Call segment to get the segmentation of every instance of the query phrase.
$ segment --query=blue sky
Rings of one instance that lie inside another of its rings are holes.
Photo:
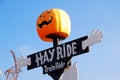
[[[79,80],[120,80],[120,57],[119,49],[120,47],[120,29],[120,1],[118,0],[0,0],[0,53],[0,68],[3,72],[7,69],[14,65],[12,56],[11,55],[9,51],[12,50],[14,51],[17,57],[18,57],[22,54],[26,57],[27,55],[52,47],[52,43],[45,42],[39,39],[39,38],[36,31],[36,21],[39,15],[44,11],[48,9],[55,8],[59,8],[64,10],[69,14],[71,21],[71,35],[65,40],[60,43],[64,43],[78,38],[87,35],[89,35],[92,30],[95,30],[99,28],[103,31],[104,36],[102,42],[98,44],[94,45],[90,47],[90,52],[82,55],[77,56],[73,58],[72,59],[72,63],[76,62],[77,61],[78,62],[79,76]],[[28,71],[27,70],[25,66],[24,68],[22,68],[23,72],[19,75],[18,80],[48,80],[46,79],[52,80],[52,78],[46,74],[47,75],[42,75],[42,69],[41,67]],[[5,80],[5,76],[0,76],[0,80]]]

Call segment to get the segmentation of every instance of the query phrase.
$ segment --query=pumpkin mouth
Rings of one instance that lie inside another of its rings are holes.
[[[52,16],[48,19],[50,20],[45,20],[43,21],[39,24],[37,23],[40,28],[42,28],[42,26],[47,25],[49,25],[52,21]]]

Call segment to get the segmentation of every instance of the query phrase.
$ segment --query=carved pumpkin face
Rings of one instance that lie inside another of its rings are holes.
[[[37,32],[39,36],[43,41],[52,42],[54,37],[58,37],[62,39],[63,39],[67,38],[70,34],[70,27],[71,25],[69,17],[66,12],[60,9],[52,9],[45,11],[38,17],[36,27],[37,25]]]

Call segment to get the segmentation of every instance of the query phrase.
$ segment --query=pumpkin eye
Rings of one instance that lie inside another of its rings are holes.
[[[51,11],[46,12],[49,14],[50,12]]]

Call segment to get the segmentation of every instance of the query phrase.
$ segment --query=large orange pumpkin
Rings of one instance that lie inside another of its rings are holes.
[[[71,26],[71,24],[70,19],[68,15],[64,10],[58,9],[50,9],[46,11],[45,11],[38,17],[36,26],[37,30],[37,32],[39,36],[43,41],[52,42],[54,37],[60,38],[63,39],[67,38],[70,34]]]

